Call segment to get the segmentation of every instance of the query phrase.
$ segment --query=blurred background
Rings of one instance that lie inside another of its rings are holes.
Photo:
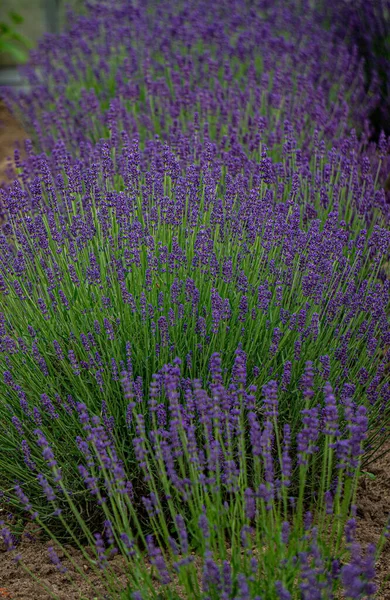
[[[381,130],[390,136],[390,0],[283,0],[285,5],[294,4],[301,7],[306,3],[310,3],[326,28],[332,28],[336,35],[344,39],[350,47],[354,47],[365,62],[366,85],[368,90],[373,80],[378,83],[378,102],[370,117],[374,133],[372,138],[377,139]],[[4,86],[23,87],[23,81],[17,66],[26,63],[30,49],[35,47],[42,36],[46,33],[57,33],[65,29],[67,7],[77,11],[88,10],[88,4],[106,4],[112,1],[113,7],[118,0],[0,0],[0,99]],[[255,5],[257,0],[245,0]],[[132,4],[137,0],[125,0]]]
[[[17,85],[21,83],[16,66],[27,61],[29,49],[34,47],[46,32],[54,33],[59,32],[64,23],[65,3],[61,0],[0,0],[0,85]]]
[[[30,50],[36,46],[40,38],[46,33],[57,33],[64,27],[65,19],[65,3],[61,0],[0,0],[0,185],[8,179],[7,170],[15,145],[22,144],[25,134],[21,126],[12,116],[1,99],[6,93],[6,87],[20,88],[24,87],[23,80],[19,71],[20,66],[27,62]],[[80,0],[71,0],[70,4],[75,6],[81,3]]]

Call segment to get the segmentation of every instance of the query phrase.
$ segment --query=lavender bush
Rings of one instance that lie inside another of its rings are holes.
[[[184,178],[176,155],[157,141],[149,144],[146,157],[126,138],[121,153],[113,159],[107,142],[98,145],[89,163],[70,165],[63,144],[53,153],[57,168],[52,172],[43,156],[29,156],[29,170],[2,196],[8,217],[1,240],[1,355],[4,397],[0,434],[4,451],[3,481],[13,482],[15,453],[25,457],[21,436],[29,445],[34,427],[42,427],[51,444],[60,441],[68,457],[72,455],[77,428],[74,411],[77,402],[85,402],[89,409],[100,415],[123,451],[122,459],[131,459],[125,437],[125,412],[119,374],[124,368],[130,371],[136,395],[140,397],[151,381],[150,377],[178,355],[184,361],[186,378],[207,378],[210,356],[220,349],[229,368],[239,347],[248,358],[249,384],[262,385],[277,379],[280,387],[280,414],[295,433],[303,403],[299,390],[305,386],[305,364],[310,361],[316,381],[330,381],[338,396],[368,408],[370,439],[375,447],[387,434],[389,384],[386,370],[389,326],[386,310],[389,302],[389,281],[381,281],[381,267],[389,252],[389,232],[376,226],[370,238],[364,230],[354,234],[326,206],[325,185],[344,200],[358,184],[358,179],[351,181],[349,163],[334,155],[336,167],[318,159],[318,206],[323,205],[323,219],[312,219],[303,227],[296,199],[308,193],[313,174],[305,163],[297,165],[295,150],[288,151],[282,168],[273,164],[264,153],[259,166],[247,165],[250,178],[244,178],[227,156],[225,165],[213,159],[213,145],[197,146],[198,164],[189,163],[194,149],[190,148]],[[23,461],[17,466],[35,486],[28,463]],[[74,461],[68,461],[69,482],[76,482]],[[312,393],[309,408],[314,408],[321,399]],[[143,170],[141,161],[149,164],[150,171]]]

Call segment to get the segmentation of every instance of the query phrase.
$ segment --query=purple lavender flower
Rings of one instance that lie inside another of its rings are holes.
[[[52,546],[49,546],[48,551],[49,557],[51,561],[62,574],[66,573],[68,569],[62,564],[60,559],[57,553]]]
[[[79,366],[75,353],[71,348],[68,353],[68,357],[71,364],[74,375],[76,376],[80,375],[80,371]]]
[[[38,481],[41,486],[44,493],[48,501],[54,501],[56,498],[53,488],[50,485],[45,477],[40,473],[39,473],[37,477]]]
[[[166,585],[170,583],[171,579],[169,575],[167,567],[160,548],[155,546],[153,536],[149,535],[146,538],[149,557],[150,557],[152,564],[156,569],[160,580],[163,585]]]
[[[101,534],[97,533],[94,534],[95,542],[95,551],[97,555],[99,569],[104,570],[107,566],[108,562],[107,564],[106,550],[103,538]]]
[[[331,385],[327,382],[324,388],[325,398],[325,405],[322,412],[323,420],[323,431],[325,435],[334,436],[339,435],[338,416],[338,412],[336,402]]]
[[[319,426],[318,411],[317,407],[312,409],[305,409],[301,412],[303,416],[302,420],[303,424],[302,430],[298,433],[297,437],[298,463],[302,465],[307,465],[307,456],[313,454],[318,450],[318,446],[316,444],[319,433]]]
[[[275,588],[278,595],[279,600],[291,600],[292,596],[291,595],[285,587],[284,588],[283,582],[279,581],[275,581]]]
[[[58,413],[56,412],[55,408],[47,394],[42,394],[41,397],[41,402],[44,409],[53,419],[58,419],[59,417]]]
[[[263,386],[264,404],[264,415],[267,417],[272,417],[277,418],[278,414],[277,384],[277,381],[270,381],[267,385]]]
[[[24,461],[28,468],[33,471],[36,470],[36,465],[31,459],[31,451],[27,441],[22,439],[21,446],[24,457]]]
[[[24,436],[24,431],[21,423],[19,419],[15,416],[13,416],[11,420],[15,428],[19,434],[20,436]]]
[[[178,514],[175,519],[176,524],[179,538],[180,541],[181,551],[183,555],[187,554],[189,550],[188,540],[188,536],[186,528],[184,519],[183,518],[180,514]]]
[[[210,538],[209,522],[205,514],[201,514],[199,518],[198,524],[203,537],[206,540]]]
[[[33,431],[37,438],[37,443],[42,449],[42,455],[44,459],[47,463],[50,468],[57,466],[57,461],[55,459],[54,454],[45,436],[41,430],[37,429]]]
[[[6,551],[12,551],[16,549],[16,542],[15,538],[8,527],[3,526],[0,530],[0,534],[2,538],[5,545]]]
[[[57,340],[54,340],[53,343],[54,349],[55,349],[58,360],[64,360],[64,355],[61,347]]]
[[[203,587],[206,592],[210,592],[214,589],[218,592],[220,592],[222,587],[221,576],[219,567],[213,559],[211,553],[207,553],[204,564],[202,576],[202,581]]]
[[[362,597],[373,598],[376,591],[376,587],[373,581],[375,574],[374,562],[375,560],[375,548],[372,544],[369,548],[365,562],[361,555],[359,546],[354,544],[351,550],[351,562],[341,568],[341,578],[345,594],[351,598],[357,599]]]

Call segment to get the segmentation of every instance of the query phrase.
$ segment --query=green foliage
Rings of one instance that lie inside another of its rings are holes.
[[[7,55],[17,62],[22,63],[26,62],[28,57],[28,51],[31,47],[31,43],[28,38],[17,31],[18,26],[24,22],[24,18],[18,13],[14,11],[9,11],[5,20],[0,21],[0,55]]]

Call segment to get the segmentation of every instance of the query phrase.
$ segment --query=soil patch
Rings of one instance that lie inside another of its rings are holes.
[[[378,542],[390,513],[390,444],[378,451],[382,453],[387,450],[385,455],[377,459],[366,469],[374,477],[366,476],[361,478],[357,506],[357,539],[364,546]],[[377,600],[390,600],[390,540],[388,539],[376,566],[377,574],[376,581],[378,588],[378,592],[376,596]]]
[[[100,599],[104,590],[100,583],[98,576],[94,575],[81,553],[73,548],[66,548],[73,559],[85,574],[84,578],[67,558],[61,559],[61,563],[67,569],[67,573],[61,573],[51,560],[49,556],[49,547],[52,543],[40,541],[38,536],[33,535],[26,531],[16,551],[6,552],[0,547],[0,599],[5,598],[9,600],[52,600],[54,594],[59,600],[93,600],[100,592]],[[21,564],[14,561],[17,553],[22,555],[24,563],[32,574],[42,582],[52,593],[48,593],[30,574],[26,572]],[[57,553],[60,558],[64,555],[59,549]]]
[[[23,143],[27,136],[23,128],[16,118],[9,111],[2,100],[0,98],[0,187],[2,183],[9,183],[12,179],[12,171],[14,164],[14,150],[17,145],[21,151],[23,149]]]

